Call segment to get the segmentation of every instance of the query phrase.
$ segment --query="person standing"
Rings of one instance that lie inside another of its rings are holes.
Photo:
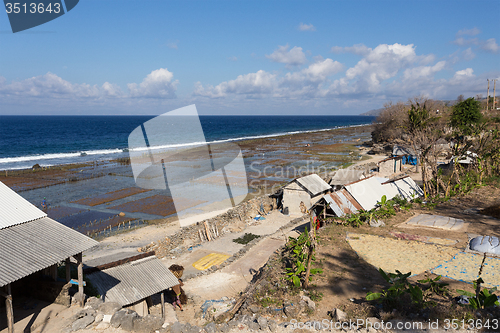
[[[42,211],[45,211],[43,212],[47,213],[48,207],[47,200],[46,202],[46,197],[44,197],[41,203]]]

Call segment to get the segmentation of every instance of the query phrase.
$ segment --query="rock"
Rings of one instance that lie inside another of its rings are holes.
[[[175,310],[171,304],[165,304],[165,321],[164,321],[166,325],[172,324],[176,322],[178,322],[177,313],[176,315]]]
[[[105,322],[102,322],[98,324],[95,328],[97,330],[105,330],[109,328],[110,326],[110,324]]]
[[[95,319],[95,323],[98,323],[102,321],[104,317],[105,316],[101,313],[97,313],[99,314],[96,314]]]
[[[85,309],[81,310],[71,317],[70,320],[71,321],[73,322],[84,317],[89,316],[95,317],[96,313],[96,311],[89,308],[90,309]]]
[[[266,330],[268,326],[268,322],[266,318],[261,316],[257,318],[257,322],[259,325],[261,330]]]
[[[253,321],[249,323],[248,322],[248,327],[253,330],[258,331],[260,329],[260,325],[257,322]]]
[[[163,319],[160,317],[149,314],[139,319],[138,319],[133,322],[133,327],[134,331],[144,333],[149,333],[153,331],[161,328],[163,323]]]
[[[347,320],[347,314],[341,310],[337,308],[336,307],[333,311],[332,309],[332,316],[334,320],[339,322],[343,322]]]
[[[385,222],[381,220],[373,219],[371,221],[370,219],[369,225],[372,227],[381,227],[385,226]]]
[[[253,306],[249,306],[248,309],[250,312],[254,313],[258,313],[260,311],[260,307],[259,307],[255,305],[251,305]]]
[[[294,305],[289,305],[284,308],[284,312],[287,317],[293,318],[297,318],[300,312],[300,308],[298,306]]]
[[[229,332],[230,329],[227,323],[223,323],[225,324],[221,324],[218,328],[218,332],[225,333]]]
[[[315,302],[311,300],[308,296],[301,296],[301,300],[306,302],[307,304],[308,309],[314,311],[315,309]]]
[[[120,212],[118,215],[122,217],[124,217],[126,214],[124,212]]]
[[[269,328],[271,332],[276,332],[278,328],[278,325],[276,321],[272,320],[271,319],[268,323]]]
[[[117,311],[111,318],[110,322],[109,322],[112,327],[116,328],[120,327],[121,323],[122,323],[123,319],[128,312],[130,310],[124,309],[120,309],[122,310]]]
[[[133,331],[134,329],[134,323],[138,318],[139,317],[137,313],[135,311],[131,311],[131,313],[126,314],[123,319],[121,323],[120,328],[127,331]]]
[[[110,323],[110,321],[112,317],[112,315],[103,315],[103,317],[102,321],[108,323]]]
[[[76,320],[72,325],[71,327],[73,331],[77,331],[85,328],[93,323],[95,319],[94,316],[92,316],[88,315],[90,316],[85,316],[81,318]]]
[[[372,326],[377,323],[377,327],[379,322],[380,324],[381,322],[378,318],[374,317],[370,317],[366,318],[366,321],[365,321],[368,326]]]
[[[99,306],[104,303],[103,302],[102,299],[94,297],[91,297],[87,299],[85,306],[90,308],[94,310],[98,310]]]
[[[204,328],[207,333],[215,333],[217,328],[215,323],[213,322],[211,322],[206,325],[205,326]]]
[[[182,333],[184,327],[185,326],[178,322],[174,322],[170,327],[170,332],[173,333]]]
[[[122,308],[118,303],[114,302],[106,302],[99,305],[98,310],[100,312],[101,312],[106,315],[112,315],[116,312]]]

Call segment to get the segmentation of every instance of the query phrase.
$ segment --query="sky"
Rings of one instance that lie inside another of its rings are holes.
[[[180,1],[150,0],[82,0],[69,12],[54,20],[22,32],[12,33],[7,13],[0,13],[0,115],[156,115],[195,103],[200,114],[223,115],[355,115],[381,107],[388,102],[404,101],[416,96],[453,101],[460,95],[467,97],[486,96],[488,79],[500,79],[500,29],[498,25],[500,0],[482,1],[407,0],[395,1],[316,1],[184,0]]]

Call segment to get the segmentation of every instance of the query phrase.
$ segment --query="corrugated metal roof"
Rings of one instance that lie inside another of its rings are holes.
[[[357,213],[362,208],[356,200],[351,196],[347,190],[343,189],[332,193],[326,194],[323,198],[328,202],[330,207],[335,213],[339,217],[345,216],[346,214],[350,214]]]
[[[178,284],[178,280],[173,274],[156,256],[152,256],[97,272],[87,275],[88,278],[97,289],[105,302],[116,302],[123,306],[131,304],[139,301]]]
[[[358,170],[352,169],[346,168],[348,169],[341,169],[335,172],[335,173],[329,183],[331,185],[344,185],[358,180],[364,177],[365,170]]]
[[[296,181],[310,192],[313,196],[317,194],[328,190],[332,187],[322,179],[316,174],[312,174],[307,176],[306,176],[296,179]]]
[[[6,228],[14,225],[28,222],[47,216],[47,214],[30,203],[0,181],[0,229]]]
[[[375,177],[371,176],[370,177],[354,182],[345,186],[346,189],[352,196],[361,206],[364,210],[368,211],[376,207],[377,204],[381,199],[384,194],[389,200],[389,196],[385,189],[379,181]]]
[[[37,220],[21,224],[14,225],[0,230],[0,287],[20,279],[38,271],[60,262],[71,256],[75,255],[88,249],[98,244],[98,242],[84,235],[49,218],[45,217]]]
[[[396,145],[394,145],[392,155],[415,155],[414,151],[412,148]]]
[[[386,182],[382,184],[382,185],[387,193],[387,198],[390,199],[394,198],[396,195],[400,195],[403,198],[410,200],[417,196],[422,196],[423,192],[421,188],[416,184],[410,176],[406,176],[406,177],[393,181]]]

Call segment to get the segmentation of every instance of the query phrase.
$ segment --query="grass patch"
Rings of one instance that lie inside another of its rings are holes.
[[[246,245],[247,244],[253,240],[260,237],[261,236],[250,233],[244,233],[246,234],[242,236],[233,240],[233,242],[240,244]]]

